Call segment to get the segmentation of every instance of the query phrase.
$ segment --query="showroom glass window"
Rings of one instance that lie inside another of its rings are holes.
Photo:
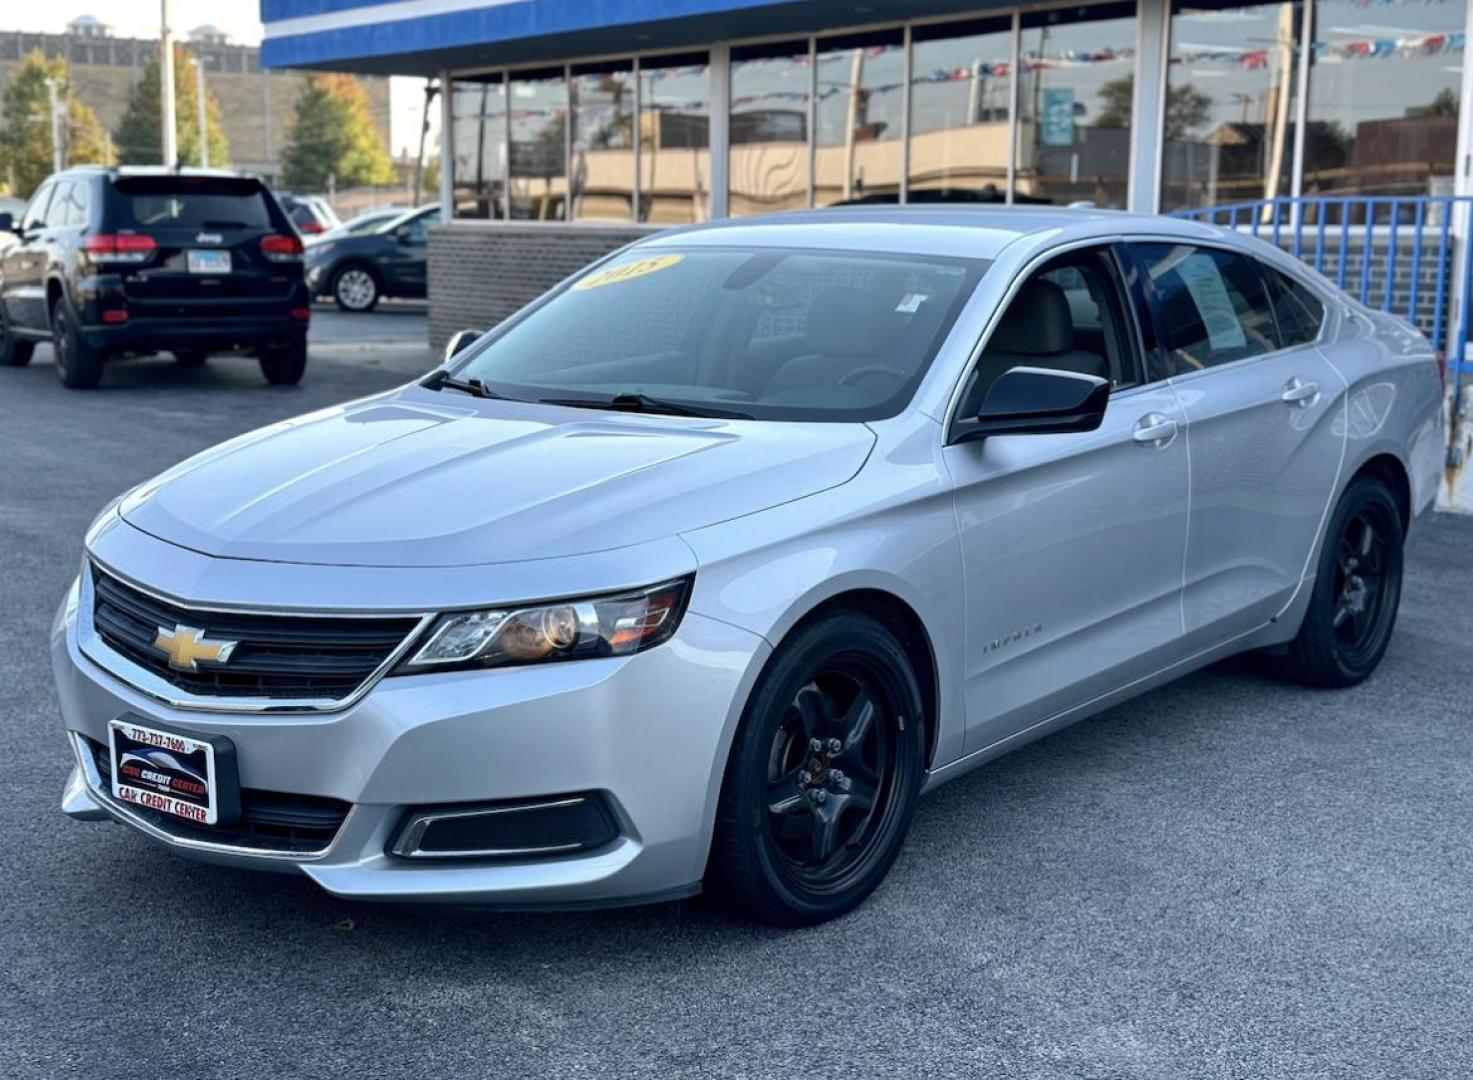
[[[635,166],[634,161],[634,117],[636,90],[632,60],[573,67],[570,88],[573,121],[572,136],[572,157],[569,170],[571,217],[576,220],[632,221],[634,217]]]
[[[1181,0],[1173,6],[1170,31],[1171,47],[1165,108],[1161,204],[1162,211],[1251,201],[1289,194],[1292,177],[1296,85],[1302,9],[1296,2],[1232,7],[1200,0]]]
[[[708,221],[710,213],[710,102],[711,74],[707,52],[642,58],[640,66],[640,115],[638,124],[640,184],[640,221],[673,225]]]
[[[901,170],[905,67],[902,30],[898,29],[818,40],[816,56],[816,148],[814,154],[814,203],[819,206],[865,199],[898,202]]]
[[[1355,0],[1318,0],[1309,84],[1303,193],[1309,195],[1328,192],[1363,195],[1429,194],[1450,188],[1454,171],[1466,7],[1463,3],[1388,2],[1369,7]]]
[[[809,203],[810,165],[808,133],[812,66],[806,39],[791,42],[733,47],[731,54],[731,91],[729,179],[729,214],[734,217],[807,207]]]
[[[506,89],[503,76],[498,73],[455,80],[451,85],[452,132],[451,136],[454,213],[457,218],[498,218],[504,216],[507,172]]]
[[[567,212],[567,157],[569,109],[567,88],[562,67],[512,73],[509,86],[510,154],[510,218],[523,220],[565,220]]]
[[[1020,46],[1019,129],[1015,201],[1065,204],[1088,199],[1103,207],[1124,207],[1127,194],[1135,58],[1136,6],[1126,3],[1024,13]]]
[[[911,201],[955,201],[961,199],[1000,202],[1006,198],[1008,154],[1010,145],[1011,29],[1009,18],[942,24],[923,24],[912,32],[912,73],[908,196]]]

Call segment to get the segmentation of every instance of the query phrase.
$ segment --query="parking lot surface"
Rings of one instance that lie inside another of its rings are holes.
[[[1440,517],[1410,561],[1402,619],[1380,673],[1353,692],[1309,691],[1272,682],[1242,660],[1217,666],[984,766],[923,800],[908,844],[885,886],[852,917],[812,930],[782,933],[732,920],[699,901],[623,912],[504,914],[341,903],[296,876],[256,875],[177,860],[119,825],[70,823],[56,809],[67,766],[45,645],[54,607],[79,564],[82,529],[109,497],[193,452],[265,422],[392,386],[431,366],[419,314],[317,317],[309,374],[300,388],[266,387],[251,361],[218,358],[200,371],[148,360],[111,369],[97,393],[63,391],[42,349],[30,369],[0,370],[0,826],[8,844],[0,889],[0,1074],[9,1077],[581,1077],[1264,1077],[1449,1078],[1473,1073],[1473,518]]]

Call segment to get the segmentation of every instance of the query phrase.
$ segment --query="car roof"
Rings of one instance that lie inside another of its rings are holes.
[[[994,259],[1004,248],[1025,237],[1110,235],[1133,232],[1167,233],[1195,239],[1220,238],[1223,232],[1188,220],[1089,208],[1024,206],[940,207],[930,205],[906,207],[838,207],[718,221],[667,231],[642,242],[641,246],[714,246],[809,247]]]

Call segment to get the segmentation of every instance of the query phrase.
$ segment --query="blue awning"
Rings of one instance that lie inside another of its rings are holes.
[[[756,0],[389,0],[260,0],[264,35],[261,63],[268,67],[304,67],[378,74],[432,75],[442,69],[567,60],[583,56],[701,46],[734,38],[817,31],[940,13],[972,11],[988,6],[988,0],[876,0],[854,3],[831,0],[789,0],[775,3]]]

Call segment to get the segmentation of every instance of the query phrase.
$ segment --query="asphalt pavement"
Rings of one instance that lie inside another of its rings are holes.
[[[297,876],[260,875],[180,861],[119,825],[70,823],[56,808],[68,765],[45,650],[53,609],[78,565],[84,525],[118,491],[219,440],[269,421],[393,386],[432,366],[420,314],[388,311],[370,316],[319,315],[307,378],[299,388],[267,387],[250,360],[218,358],[199,371],[147,360],[110,369],[99,392],[66,392],[53,378],[46,349],[29,368],[0,370],[0,833],[10,840],[0,879],[0,1076],[27,1077],[687,1077],[1402,1078],[1473,1076],[1473,518],[1440,517],[1410,560],[1402,618],[1381,671],[1356,691],[1311,691],[1275,683],[1241,660],[1214,667],[1014,753],[927,796],[888,883],[852,917],[801,933],[752,927],[696,901],[621,912],[516,915],[342,903]]]

